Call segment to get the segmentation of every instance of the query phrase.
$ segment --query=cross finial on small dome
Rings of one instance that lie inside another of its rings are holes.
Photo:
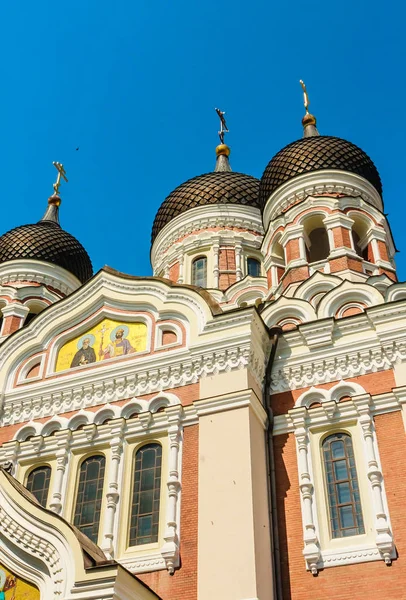
[[[230,150],[229,146],[224,143],[224,134],[229,132],[225,119],[225,111],[215,108],[216,112],[219,117],[220,121],[220,129],[218,133],[221,143],[216,148],[216,153],[217,157],[215,169],[215,172],[223,172],[228,171],[228,172],[232,171],[228,158],[230,154]]]
[[[306,113],[302,120],[302,124],[304,129],[303,137],[307,137],[318,136],[319,133],[316,127],[316,120],[315,116],[310,113],[308,109],[310,103],[308,95],[306,86],[303,80],[300,80],[300,84],[303,90],[304,98],[304,105]]]

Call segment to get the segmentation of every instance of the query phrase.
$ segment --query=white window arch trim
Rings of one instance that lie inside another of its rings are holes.
[[[382,560],[388,565],[397,556],[393,538],[377,441],[371,409],[371,396],[364,393],[342,403],[343,413],[339,402],[333,399],[324,401],[321,407],[308,411],[307,406],[301,406],[298,398],[297,407],[289,411],[288,418],[296,440],[300,495],[303,529],[303,553],[307,569],[314,575],[322,568],[340,565]],[[324,482],[320,444],[320,439],[337,431],[347,431],[352,437],[359,485],[363,484],[362,505],[365,528],[372,530],[370,535],[359,535],[340,539],[338,543],[327,542],[322,532],[325,528],[326,521],[320,518],[320,514],[328,514],[327,496],[321,492],[320,484],[324,489]],[[371,504],[371,513],[366,507]],[[315,491],[315,481],[319,483]],[[312,464],[318,460],[318,465]]]
[[[181,345],[183,341],[182,331],[179,325],[172,323],[163,322],[163,323],[156,323],[155,340],[155,349],[169,348]],[[165,331],[169,331],[175,334],[177,338],[176,341],[169,344],[163,344],[163,335]]]

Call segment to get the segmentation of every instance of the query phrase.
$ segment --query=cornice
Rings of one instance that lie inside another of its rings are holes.
[[[319,195],[324,193],[329,194],[334,194],[336,193],[351,197],[358,196],[379,210],[383,211],[383,205],[381,197],[372,185],[367,180],[360,176],[346,171],[334,170],[329,170],[325,170],[308,173],[298,176],[279,187],[269,198],[266,204],[263,214],[263,219],[265,230],[267,230],[269,223],[273,220],[281,213],[286,211],[292,206],[304,200],[309,196]]]
[[[264,234],[261,215],[259,209],[248,206],[214,204],[209,206],[197,207],[179,215],[164,227],[159,233],[152,246],[151,253],[151,262],[153,266],[169,248],[181,238],[197,230],[202,230],[213,227],[236,227],[244,230],[256,232],[261,236]]]
[[[42,284],[58,290],[67,295],[79,288],[82,284],[73,274],[59,266],[49,263],[37,260],[26,259],[24,260],[15,260],[4,263],[0,265],[0,284],[2,285],[18,281],[31,282]]]

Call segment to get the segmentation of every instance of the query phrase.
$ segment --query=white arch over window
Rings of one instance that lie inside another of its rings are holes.
[[[147,401],[140,399],[142,400],[133,399],[122,407],[120,415],[122,418],[127,419],[131,418],[136,415],[148,411],[148,407],[149,403]]]
[[[46,437],[57,431],[67,428],[68,423],[68,419],[63,417],[54,417],[49,421],[44,424],[41,430],[41,436]]]
[[[93,422],[97,425],[101,425],[107,420],[118,418],[120,417],[120,408],[116,406],[109,406],[108,408],[104,407],[95,413],[94,420]]]
[[[302,323],[315,320],[317,317],[314,309],[311,304],[302,300],[293,298],[287,298],[284,296],[280,296],[275,302],[267,306],[261,315],[265,323],[269,327],[274,326],[285,319],[292,319],[301,321]]]
[[[93,423],[94,417],[94,412],[81,410],[76,415],[72,416],[68,422],[67,428],[74,431],[80,427]]]
[[[355,302],[365,304],[366,307],[382,304],[383,300],[382,296],[377,289],[367,284],[359,282],[355,283],[346,280],[338,287],[330,291],[320,302],[317,312],[318,318],[334,317],[339,309],[346,304]]]
[[[181,344],[183,340],[182,331],[179,325],[172,323],[163,322],[163,323],[156,323],[155,340],[155,348],[168,347],[173,346]],[[163,344],[163,334],[168,331],[174,333],[176,336],[176,341],[169,344]]]
[[[40,435],[41,424],[31,421],[18,430],[12,439],[20,442],[24,442],[29,438],[35,436]]]
[[[295,407],[303,407],[310,408],[312,404],[316,403],[316,402],[321,404],[332,401],[339,402],[343,397],[348,396],[352,397],[355,396],[365,394],[365,390],[361,385],[352,382],[342,381],[337,384],[328,390],[312,386],[309,390],[301,394],[295,403]]]
[[[180,400],[175,394],[169,393],[161,393],[152,398],[149,403],[149,409],[151,413],[157,412],[160,408],[165,407],[177,405],[181,404]]]

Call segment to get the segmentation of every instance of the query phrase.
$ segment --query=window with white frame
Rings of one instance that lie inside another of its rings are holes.
[[[207,257],[201,256],[194,259],[192,263],[192,284],[198,286],[203,287],[207,287]]]
[[[249,276],[256,277],[260,277],[261,275],[261,264],[259,260],[253,257],[248,257],[247,260],[247,273]]]
[[[103,491],[105,468],[105,457],[102,455],[94,455],[85,459],[81,464],[79,474],[78,486],[74,517],[74,525],[92,541],[97,544],[98,538],[101,508],[103,496]]]
[[[352,440],[348,433],[338,432],[326,437],[322,443],[322,449],[325,474],[325,483],[327,491],[330,526],[330,531],[332,538],[346,537],[365,533],[361,504],[359,487]]]

